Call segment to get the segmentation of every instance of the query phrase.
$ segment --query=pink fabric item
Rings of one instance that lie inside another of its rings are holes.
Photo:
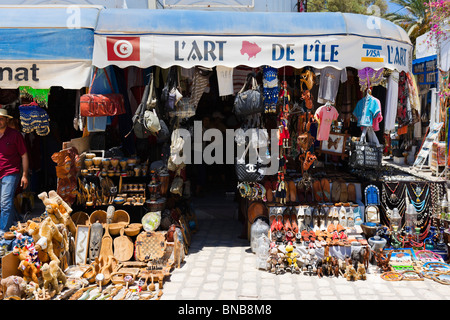
[[[325,105],[318,108],[315,114],[315,118],[319,121],[319,125],[317,137],[317,140],[321,141],[328,140],[332,122],[338,119],[339,114],[335,107],[333,106],[325,106]]]
[[[373,120],[373,126],[372,126],[374,131],[379,131],[380,129],[379,123],[380,125],[380,123],[383,119],[382,113],[380,111],[375,118]]]

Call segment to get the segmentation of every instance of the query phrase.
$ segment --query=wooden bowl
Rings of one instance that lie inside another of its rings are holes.
[[[122,197],[116,197],[116,199],[115,197],[113,201],[114,203],[114,204],[118,205],[122,205],[125,201],[126,200]]]
[[[126,226],[128,224],[125,222],[119,222],[115,223],[112,223],[108,224],[108,230],[110,234],[110,235],[115,236],[120,235],[120,230]]]
[[[120,210],[115,210],[112,220],[112,223],[120,223],[124,222],[128,225],[130,221],[130,217],[128,213],[124,210],[122,210],[118,209]]]
[[[89,218],[89,221],[91,225],[97,221],[102,224],[108,223],[107,222],[107,212],[103,210],[96,210],[94,211],[93,211]]]
[[[129,224],[126,228],[125,226],[124,232],[127,236],[131,236],[129,237],[135,236],[139,234],[142,228],[142,224],[140,223],[131,223],[133,224]]]
[[[89,220],[89,216],[87,213],[82,211],[79,211],[72,214],[71,217],[72,220],[76,226],[81,225],[87,225]]]

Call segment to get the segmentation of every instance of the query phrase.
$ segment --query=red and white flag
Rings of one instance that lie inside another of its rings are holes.
[[[107,40],[107,59],[110,61],[140,61],[140,37],[112,37],[108,36],[106,40]]]

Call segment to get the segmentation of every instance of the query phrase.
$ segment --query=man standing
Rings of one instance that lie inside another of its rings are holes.
[[[8,126],[8,119],[13,117],[8,114],[7,109],[0,109],[0,235],[9,230],[16,221],[16,211],[14,205],[14,197],[18,183],[25,190],[28,185],[28,174],[29,164],[27,151],[23,136],[17,130],[13,129]]]

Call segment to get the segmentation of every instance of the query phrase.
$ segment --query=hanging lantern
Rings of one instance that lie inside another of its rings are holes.
[[[399,213],[398,208],[394,208],[393,210],[393,214],[391,215],[390,222],[393,229],[399,230],[401,226],[402,217],[401,217]]]

